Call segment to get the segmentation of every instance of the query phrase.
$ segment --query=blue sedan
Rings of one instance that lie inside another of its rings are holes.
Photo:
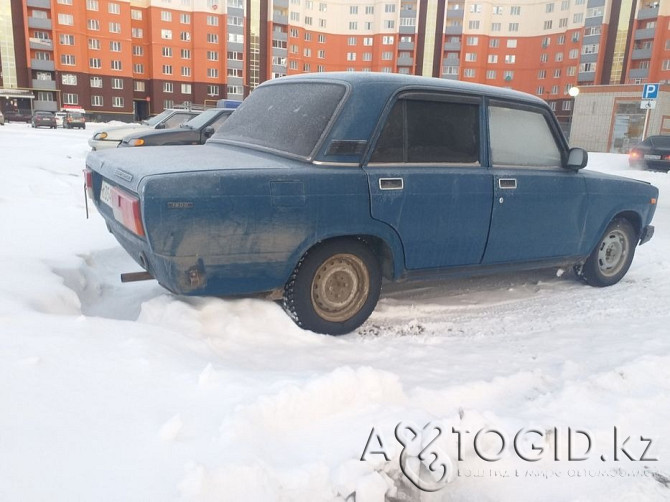
[[[587,152],[569,147],[549,106],[537,97],[505,89],[436,79],[388,74],[323,73],[275,79],[259,86],[205,145],[93,152],[87,158],[86,183],[89,194],[117,240],[145,271],[125,279],[154,278],[171,292],[187,295],[232,295],[264,293],[281,300],[287,313],[303,328],[327,334],[346,334],[361,325],[375,308],[384,278],[393,281],[559,266],[573,266],[578,277],[595,287],[616,284],[628,271],[637,245],[650,240],[658,190],[647,183],[585,171]]]

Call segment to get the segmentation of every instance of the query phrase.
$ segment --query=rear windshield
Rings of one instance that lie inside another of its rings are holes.
[[[654,146],[657,147],[667,148],[670,147],[670,136],[655,136],[648,138],[650,143]]]
[[[346,92],[346,86],[330,83],[306,83],[302,82],[270,85],[256,89],[236,110],[211,139],[238,142],[275,150],[303,157],[310,157]]]
[[[173,113],[173,111],[168,109],[169,110],[165,110],[159,114],[147,120],[143,120],[142,123],[143,124],[151,126],[154,126],[161,122],[168,116]]]

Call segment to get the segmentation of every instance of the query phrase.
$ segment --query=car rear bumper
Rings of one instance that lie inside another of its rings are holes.
[[[650,225],[647,225],[647,226],[643,228],[641,233],[640,236],[640,240],[639,245],[641,245],[647,242],[653,237],[654,233],[654,226]]]

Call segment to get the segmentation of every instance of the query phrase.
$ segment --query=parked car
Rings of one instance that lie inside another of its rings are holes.
[[[157,146],[166,145],[191,145],[204,144],[226,120],[234,110],[233,108],[214,108],[204,111],[190,120],[182,124],[175,128],[167,129],[143,129],[125,136],[119,146],[121,147]]]
[[[629,165],[632,167],[668,172],[670,169],[670,136],[666,135],[649,136],[645,139],[629,150]]]
[[[3,113],[7,122],[13,121],[16,122],[23,122],[30,123],[32,119],[32,111],[29,109],[5,109]]]
[[[56,119],[57,127],[65,127],[65,119],[67,115],[67,113],[63,111],[59,111],[54,114]]]
[[[66,115],[63,120],[63,127],[69,129],[78,128],[85,129],[86,127],[85,113],[82,109],[81,111],[75,110],[66,110]]]
[[[4,115],[1,110],[0,113],[0,125],[5,125],[5,119]]]
[[[558,266],[571,267],[586,283],[601,287],[617,283],[629,269],[637,245],[651,239],[658,189],[648,183],[584,170],[588,154],[581,148],[569,148],[553,113],[544,100],[516,91],[454,81],[402,75],[347,72],[299,75],[268,81],[259,86],[204,145],[92,152],[86,159],[86,188],[113,235],[146,272],[122,277],[127,280],[152,277],[171,292],[186,295],[231,295],[267,293],[269,298],[281,299],[285,310],[302,328],[336,335],[353,331],[369,317],[379,298],[382,278],[394,281]]]
[[[198,115],[203,110],[181,109],[167,109],[159,114],[151,118],[140,123],[136,123],[113,127],[105,128],[96,133],[87,141],[93,151],[109,148],[114,148],[118,147],[124,137],[134,132],[139,129],[168,129],[176,127],[185,122]]]
[[[55,129],[57,127],[55,117],[53,113],[48,111],[35,111],[32,116],[31,123],[32,128],[43,127],[47,127]]]

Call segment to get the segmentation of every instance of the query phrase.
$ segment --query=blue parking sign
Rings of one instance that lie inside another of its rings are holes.
[[[659,84],[644,84],[644,86],[642,96],[643,99],[657,99],[658,96]]]

